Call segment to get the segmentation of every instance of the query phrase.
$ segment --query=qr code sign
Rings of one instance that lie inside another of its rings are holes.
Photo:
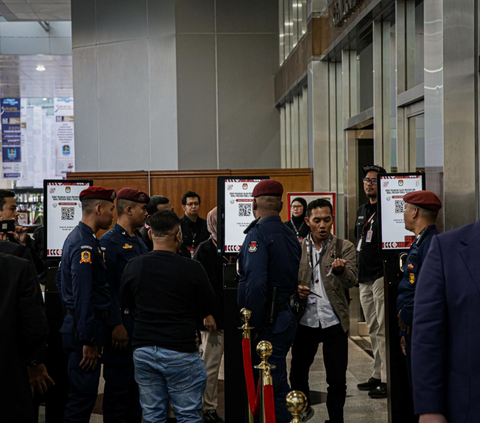
[[[405,204],[403,200],[395,200],[395,213],[398,214],[402,213],[404,212],[404,208]]]
[[[61,210],[61,220],[74,220],[75,208],[73,207],[62,207]]]
[[[246,217],[251,216],[252,212],[252,204],[239,204],[239,216],[242,217]]]

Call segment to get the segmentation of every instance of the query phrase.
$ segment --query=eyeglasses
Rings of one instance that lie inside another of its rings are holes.
[[[294,209],[299,209],[304,207],[301,205],[292,205],[291,208]]]
[[[373,179],[367,178],[363,178],[363,182],[368,184],[371,183],[373,184],[377,182],[377,178],[371,178]]]
[[[195,206],[199,206],[200,203],[198,202],[190,202],[185,204],[190,207]]]

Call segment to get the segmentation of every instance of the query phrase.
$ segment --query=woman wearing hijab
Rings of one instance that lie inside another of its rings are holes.
[[[298,240],[302,241],[304,237],[306,237],[310,231],[309,226],[305,223],[306,211],[307,205],[306,200],[301,197],[296,197],[291,204],[291,220],[285,222],[286,226],[290,228],[296,235]]]
[[[231,262],[225,257],[217,254],[217,209],[216,207],[207,214],[207,227],[210,234],[210,238],[200,244],[195,252],[194,259],[200,262],[205,270],[215,293],[215,303],[216,307],[213,315],[216,323],[216,328],[210,331],[202,328],[201,333],[203,352],[203,356],[206,368],[207,378],[206,387],[203,396],[204,422],[209,423],[223,423],[223,419],[218,415],[216,410],[218,403],[218,375],[224,348],[223,336],[224,322],[223,297],[223,273],[222,264]]]

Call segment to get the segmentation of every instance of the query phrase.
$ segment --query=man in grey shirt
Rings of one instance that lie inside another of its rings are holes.
[[[309,370],[314,360],[319,344],[323,342],[323,353],[328,385],[327,407],[331,423],[343,423],[343,411],[346,395],[346,373],[348,358],[347,334],[349,326],[349,310],[347,290],[357,283],[356,255],[354,245],[346,240],[341,240],[330,234],[333,223],[333,211],[331,203],[319,198],[308,205],[305,220],[312,232],[302,241],[302,257],[300,262],[298,291],[300,298],[306,302],[306,310],[299,323],[292,349],[292,357],[290,377],[291,388],[305,393],[309,402],[307,409],[302,417],[304,422],[313,416],[309,395]]]

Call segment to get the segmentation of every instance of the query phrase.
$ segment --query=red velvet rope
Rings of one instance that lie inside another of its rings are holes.
[[[252,414],[256,415],[258,414],[259,404],[258,396],[255,391],[255,387],[254,383],[252,363],[251,359],[250,344],[250,340],[245,337],[242,341],[243,359],[245,379],[247,388],[247,393],[249,405]],[[258,394],[259,389],[257,389]],[[257,411],[257,413],[254,412]]]
[[[275,414],[274,399],[274,395],[273,386],[271,385],[265,385],[264,388],[264,396],[265,418],[265,422],[268,423],[275,423],[276,421]]]

